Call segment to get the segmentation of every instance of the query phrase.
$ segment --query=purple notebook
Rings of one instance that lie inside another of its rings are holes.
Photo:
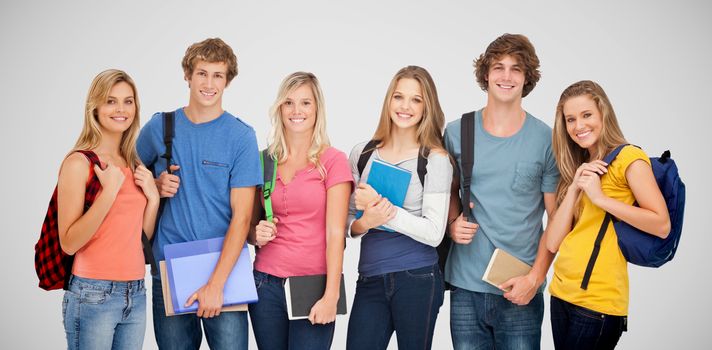
[[[199,308],[197,301],[187,307],[183,306],[190,296],[207,282],[217,263],[222,249],[223,238],[210,239],[164,245],[164,253],[169,277],[171,296],[175,313],[181,313],[195,311]],[[225,284],[223,300],[223,306],[251,303],[257,302],[258,298],[254,282],[249,250],[245,244],[236,263]]]

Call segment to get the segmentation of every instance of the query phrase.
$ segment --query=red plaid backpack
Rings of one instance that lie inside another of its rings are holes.
[[[61,248],[58,233],[58,223],[57,188],[56,186],[51,198],[44,221],[39,239],[35,246],[35,268],[39,281],[39,287],[45,290],[66,289],[68,285],[68,281],[71,273],[74,256],[66,254]],[[93,203],[101,186],[99,180],[94,171],[93,165],[101,165],[98,157],[93,151],[79,150],[79,152],[85,155],[90,162],[90,175],[86,187],[84,205],[84,214],[88,210]]]

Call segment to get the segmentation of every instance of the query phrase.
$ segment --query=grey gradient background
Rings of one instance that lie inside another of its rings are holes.
[[[554,107],[562,90],[575,80],[590,79],[600,82],[612,101],[627,139],[654,155],[671,148],[689,190],[683,240],[674,261],[658,270],[630,267],[630,307],[629,330],[618,343],[622,349],[712,349],[709,316],[711,310],[709,261],[712,239],[708,228],[710,188],[709,182],[710,82],[712,78],[711,4],[700,0],[657,3],[640,1],[434,2],[386,1],[333,2],[325,1],[206,2],[98,1],[3,1],[0,5],[0,98],[2,102],[0,208],[3,243],[0,255],[3,315],[0,319],[0,349],[62,348],[66,345],[61,320],[61,292],[46,293],[37,288],[33,267],[33,249],[62,158],[74,143],[82,125],[84,101],[92,77],[108,67],[127,70],[137,82],[142,106],[142,123],[154,112],[186,105],[188,98],[187,84],[183,81],[180,61],[188,45],[208,37],[220,36],[237,51],[240,72],[224,95],[224,107],[255,127],[262,148],[269,130],[267,112],[283,76],[296,70],[308,70],[318,75],[326,95],[329,133],[334,146],[346,152],[373,134],[388,82],[400,67],[411,64],[425,66],[434,77],[448,122],[484,104],[487,96],[475,85],[471,63],[495,37],[505,32],[526,34],[535,45],[542,64],[542,79],[523,104],[528,111],[552,126]],[[355,285],[359,243],[349,242],[344,262],[350,306]],[[434,343],[437,349],[450,349],[449,305],[447,297],[438,319]],[[348,318],[338,317],[333,349],[344,348]],[[552,348],[548,301],[542,331],[542,348]],[[149,310],[144,349],[156,348]]]

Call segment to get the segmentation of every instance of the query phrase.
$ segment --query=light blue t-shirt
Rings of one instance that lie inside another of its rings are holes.
[[[523,126],[517,133],[509,137],[496,137],[485,131],[482,125],[482,110],[475,112],[475,147],[470,199],[474,204],[473,215],[480,227],[469,245],[453,244],[446,265],[445,280],[454,286],[472,291],[499,294],[503,292],[481,279],[495,248],[500,248],[530,264],[534,262],[542,232],[542,218],[545,211],[543,193],[555,193],[559,175],[551,145],[552,132],[549,126],[527,113]],[[447,124],[444,139],[445,147],[461,166],[461,119]]]
[[[180,169],[175,173],[181,180],[176,196],[168,199],[160,217],[153,244],[154,254],[157,260],[164,260],[163,247],[167,244],[220,237],[225,235],[231,219],[230,192],[231,188],[257,186],[262,184],[262,174],[255,132],[250,126],[227,112],[210,122],[195,124],[190,121],[180,107],[175,112],[175,136],[173,140],[172,164],[180,165]],[[146,166],[153,169],[155,178],[166,169],[166,160],[160,156],[166,152],[163,137],[163,113],[156,113],[141,130],[137,143],[138,154]]]

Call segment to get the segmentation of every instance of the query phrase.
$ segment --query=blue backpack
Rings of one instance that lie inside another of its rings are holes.
[[[586,289],[599,251],[601,242],[610,223],[612,220],[618,239],[619,246],[627,261],[636,265],[647,267],[659,267],[673,259],[681,236],[684,212],[685,198],[685,186],[680,178],[677,167],[670,157],[670,152],[666,151],[658,158],[650,158],[653,173],[659,188],[665,200],[669,214],[671,226],[671,230],[667,238],[663,239],[644,232],[628,224],[613,217],[610,213],[606,214],[594,244],[594,249],[592,253],[581,285],[581,289]],[[612,163],[625,145],[621,145],[603,159],[608,165]]]

